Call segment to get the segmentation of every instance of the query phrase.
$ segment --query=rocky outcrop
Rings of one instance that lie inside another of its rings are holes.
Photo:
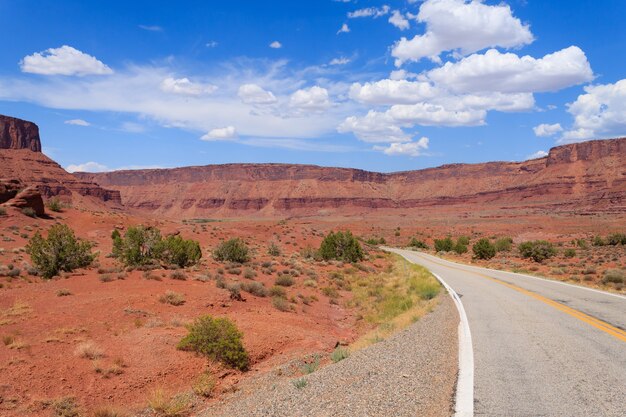
[[[14,198],[18,194],[20,190],[24,188],[23,184],[19,181],[14,179],[13,180],[9,179],[0,179],[0,205]]]
[[[32,209],[38,217],[45,216],[45,208],[43,200],[41,194],[38,189],[34,186],[29,186],[24,189],[18,193],[15,197],[3,205],[8,206],[14,207],[21,210],[28,208]]]
[[[41,143],[39,133],[39,129],[37,125],[31,122],[11,117],[0,115],[0,149],[27,149],[36,152],[41,152]]]
[[[519,208],[574,212],[613,211],[626,212],[626,138],[611,140],[603,140],[562,146],[552,149],[547,157],[521,162],[496,162],[477,164],[452,164],[435,168],[386,174],[353,169],[281,164],[232,164],[114,172],[94,174],[85,173],[75,174],[80,179],[119,191],[124,205],[134,208],[153,211],[161,215],[198,217],[254,215],[267,216],[338,214],[353,214],[384,210],[408,212],[455,207],[460,210]]]

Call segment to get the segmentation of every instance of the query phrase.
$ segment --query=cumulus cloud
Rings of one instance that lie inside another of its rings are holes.
[[[450,62],[427,73],[428,79],[455,92],[497,91],[502,92],[539,92],[554,91],[593,80],[593,72],[583,51],[575,45],[537,59],[530,56],[521,56],[511,53],[501,53],[494,49],[489,50],[484,54],[475,54],[456,62]]]
[[[109,171],[108,167],[102,164],[95,162],[91,161],[86,163],[78,164],[71,164],[66,167],[66,171],[71,173],[76,172],[104,172]]]
[[[428,126],[448,126],[452,127],[463,126],[475,126],[484,124],[484,120],[486,116],[486,111],[479,109],[453,109],[447,108],[442,105],[429,103],[418,103],[410,105],[402,104],[392,106],[387,112],[392,119],[397,122],[406,124]]]
[[[422,81],[417,82],[401,80],[384,79],[376,82],[360,84],[361,83],[353,83],[350,89],[349,96],[354,100],[364,103],[376,105],[411,104],[424,100],[431,99],[440,94],[439,90],[433,86],[430,82]]]
[[[388,147],[376,146],[373,149],[382,151],[385,155],[396,156],[401,155],[414,157],[418,156],[423,155],[423,151],[428,149],[429,144],[429,140],[427,137],[423,137],[416,141],[409,142],[403,143],[391,143]]]
[[[238,135],[234,126],[228,126],[226,127],[213,129],[206,134],[201,137],[202,140],[209,141],[228,140],[233,139],[237,139]]]
[[[547,137],[552,136],[564,130],[558,122],[554,124],[541,124],[533,128],[535,135],[539,137]]]
[[[278,49],[282,48],[283,45],[278,41],[274,41],[269,44],[269,47],[274,49]]]
[[[238,93],[239,97],[243,103],[257,105],[264,105],[273,104],[277,102],[275,95],[271,91],[267,91],[258,85],[254,84],[245,84],[240,86]]]
[[[391,8],[387,5],[383,5],[383,6],[379,8],[375,7],[364,8],[353,11],[348,13],[348,18],[356,18],[371,17],[376,18],[384,16],[388,14]]]
[[[308,89],[300,89],[293,93],[290,98],[290,106],[297,109],[313,111],[323,111],[329,108],[331,104],[329,97],[328,90],[318,86],[314,86]]]
[[[540,150],[528,156],[525,158],[528,160],[534,159],[541,158],[548,156],[548,152],[547,152],[543,150]]]
[[[112,74],[113,70],[93,56],[84,53],[70,46],[64,45],[59,48],[50,48],[42,52],[37,52],[31,55],[24,57],[20,63],[21,72],[47,75],[76,75],[80,76],[91,75],[103,75]]]
[[[593,138],[614,137],[626,135],[626,78],[613,84],[593,85],[585,87],[585,94],[580,95],[573,103],[568,104],[568,112],[575,118],[572,128],[564,133],[559,142],[564,143],[575,142]]]
[[[426,24],[426,32],[422,35],[417,35],[411,39],[401,38],[394,46],[392,50],[392,56],[396,58],[396,65],[400,66],[407,61],[418,61],[424,58],[429,58],[434,61],[440,62],[440,54],[445,51],[466,55],[490,47],[498,47],[509,48],[522,46],[532,43],[534,39],[529,27],[513,16],[512,11],[508,5],[501,3],[497,5],[487,5],[478,0],[471,1],[461,0],[426,0],[421,4],[419,12],[415,18],[418,22]]]
[[[84,126],[84,127],[92,125],[90,123],[82,119],[72,119],[70,120],[66,120],[64,123],[66,124],[80,126]]]
[[[198,83],[193,83],[187,78],[176,79],[171,77],[168,77],[162,81],[160,87],[162,91],[169,93],[182,95],[197,96],[213,93],[217,88],[215,85]]]
[[[365,142],[374,143],[407,142],[411,140],[411,135],[404,132],[401,126],[386,113],[382,113],[374,111],[369,111],[366,116],[361,117],[353,116],[348,117],[338,126],[337,131],[340,133],[352,133],[359,139]]]
[[[409,20],[405,18],[403,14],[399,11],[395,9],[392,13],[392,14],[388,20],[391,24],[401,30],[404,30],[409,29],[410,25]]]
[[[343,23],[339,30],[338,29],[337,34],[344,33],[349,33],[350,31],[350,30],[349,26],[345,23]]]

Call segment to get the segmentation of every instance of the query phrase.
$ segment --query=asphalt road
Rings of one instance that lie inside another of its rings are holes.
[[[406,250],[392,250],[413,262],[423,265],[446,281],[459,295],[468,317],[474,356],[474,414],[478,416],[626,416],[626,306],[626,298],[619,296],[523,275],[452,263],[430,255]]]

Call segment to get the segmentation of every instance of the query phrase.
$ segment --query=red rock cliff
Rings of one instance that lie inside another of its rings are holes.
[[[31,122],[11,117],[0,115],[0,149],[28,149],[35,152],[41,152],[41,145],[38,126]]]

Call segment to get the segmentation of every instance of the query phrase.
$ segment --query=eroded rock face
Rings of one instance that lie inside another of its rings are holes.
[[[35,152],[41,152],[41,143],[39,133],[39,129],[37,125],[31,122],[11,117],[0,115],[0,149],[28,149]]]
[[[15,197],[8,201],[5,205],[17,208],[22,210],[26,208],[30,208],[34,210],[35,214],[40,217],[45,214],[45,208],[43,200],[41,194],[36,186],[29,186],[24,189],[18,193]]]
[[[18,180],[14,179],[0,179],[0,205],[14,198],[23,187],[22,183]]]

